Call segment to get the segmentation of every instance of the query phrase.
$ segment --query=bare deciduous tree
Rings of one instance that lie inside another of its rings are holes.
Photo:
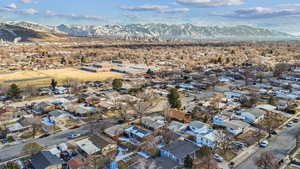
[[[79,80],[77,79],[71,78],[69,78],[64,81],[64,85],[69,86],[70,88],[70,92],[75,94],[79,92],[81,84]]]
[[[157,103],[159,103],[159,99],[155,94],[151,93],[150,93],[142,92],[144,93],[139,93],[137,96],[138,100],[133,102],[128,101],[128,105],[132,108],[137,115],[140,121],[141,121],[142,117],[147,113],[157,106]]]
[[[276,64],[273,71],[274,76],[279,77],[281,77],[282,74],[290,69],[291,66],[289,64],[285,63],[278,63],[280,64]]]
[[[145,160],[141,160],[137,166],[134,168],[139,169],[161,169],[161,167],[158,167],[156,163],[154,162],[156,161],[148,162]]]
[[[278,158],[276,157],[274,153],[270,152],[263,152],[258,158],[254,159],[255,161],[256,166],[261,169],[278,169],[280,167]]]
[[[38,88],[28,84],[24,89],[23,92],[26,96],[34,96],[38,95],[39,91],[38,92]]]
[[[233,139],[232,135],[228,134],[229,133],[222,131],[224,130],[218,130],[215,135],[216,138],[215,147],[220,150],[221,154],[224,155],[230,150],[232,143]]]

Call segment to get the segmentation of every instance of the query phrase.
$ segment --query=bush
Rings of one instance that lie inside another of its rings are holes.
[[[14,142],[16,140],[12,137],[14,136],[8,136],[7,139],[9,143]]]
[[[291,109],[285,111],[290,114],[295,114],[297,112],[295,110]]]
[[[114,79],[112,85],[112,86],[114,90],[118,90],[122,88],[123,85],[121,80],[119,79]]]

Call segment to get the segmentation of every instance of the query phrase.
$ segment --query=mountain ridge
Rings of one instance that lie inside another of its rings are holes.
[[[216,26],[198,26],[191,24],[180,24],[176,25],[160,24],[139,24],[117,25],[91,26],[93,25],[84,26],[82,25],[68,25],[62,24],[56,27],[56,29],[70,35],[81,36],[112,36],[129,37],[141,37],[158,39],[163,40],[187,40],[226,39],[231,40],[229,39],[252,40],[263,38],[261,39],[293,39],[295,36],[285,33],[278,31],[262,28],[257,28],[244,25],[230,26],[222,26],[224,27]]]
[[[63,34],[73,36],[82,36],[105,37],[118,37],[128,39],[140,38],[165,41],[168,40],[174,41],[183,40],[193,40],[197,41],[206,40],[288,40],[299,39],[299,37],[286,33],[264,28],[258,28],[245,25],[227,26],[199,26],[188,23],[184,24],[169,24],[157,23],[117,25],[70,25],[62,24],[55,26],[44,25],[36,23],[24,21],[10,21],[6,22],[0,23],[0,39],[9,40],[13,38],[6,38],[9,36],[18,37],[25,36],[16,34],[10,35],[6,32],[13,32],[14,29],[18,28],[18,30],[23,28],[25,30],[19,32],[29,31],[32,34]],[[7,27],[12,27],[12,30],[11,30]],[[5,34],[7,37],[3,38]]]

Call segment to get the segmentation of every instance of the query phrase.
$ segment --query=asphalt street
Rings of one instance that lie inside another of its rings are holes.
[[[295,137],[296,133],[300,131],[300,123],[296,124],[295,125],[295,126],[286,129],[277,136],[273,136],[270,140],[269,142],[269,146],[266,148],[261,148],[240,164],[235,168],[238,169],[257,169],[256,165],[255,164],[255,159],[259,158],[262,153],[267,151],[271,151],[272,152],[280,159],[281,159],[287,156],[290,150],[295,146],[296,142],[296,141]]]
[[[16,145],[5,147],[1,149],[0,150],[0,162],[2,162],[16,158],[22,156],[22,149],[24,145],[30,142],[36,142],[44,146],[48,147],[56,145],[67,142],[70,139],[66,138],[71,135],[77,133],[81,133],[79,134],[84,135],[88,133],[90,129],[90,125],[85,125],[87,126],[82,126],[81,128],[70,130],[65,131],[55,134],[49,136],[45,138],[39,138],[26,141],[27,142],[20,143]]]

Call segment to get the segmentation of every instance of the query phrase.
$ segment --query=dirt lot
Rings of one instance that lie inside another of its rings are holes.
[[[120,78],[123,76],[122,75],[112,72],[100,72],[96,73],[90,72],[85,71],[74,68],[67,68],[63,69],[52,69],[48,70],[30,71],[14,72],[10,73],[0,74],[0,82],[6,83],[8,84],[15,83],[21,86],[31,85],[40,86],[48,86],[51,80],[51,79],[55,79],[60,83],[67,79],[76,79],[80,81],[81,81],[104,80],[110,78]]]

